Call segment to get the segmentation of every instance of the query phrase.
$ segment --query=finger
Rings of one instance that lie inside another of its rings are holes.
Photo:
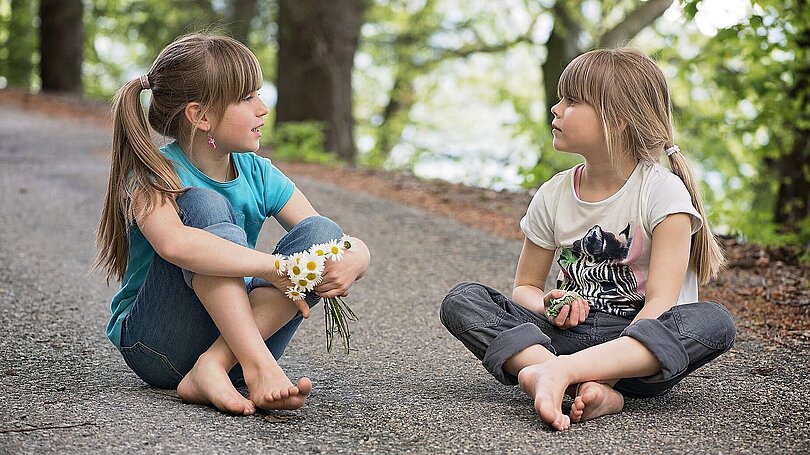
[[[589,313],[589,306],[586,302],[582,301],[580,315],[580,323],[584,322],[586,320]]]
[[[569,313],[568,317],[566,321],[570,327],[576,326],[578,324],[580,316],[580,306],[573,303],[567,307],[569,307]]]
[[[564,306],[563,306],[556,318],[553,319],[553,323],[560,327],[564,326],[571,308],[567,305],[566,305]]]
[[[296,300],[295,303],[304,318],[306,319],[309,317],[310,311],[309,305],[307,303],[305,299],[300,299],[302,300]]]

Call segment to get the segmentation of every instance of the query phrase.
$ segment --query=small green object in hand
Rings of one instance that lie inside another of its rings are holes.
[[[547,315],[553,318],[558,316],[563,307],[567,305],[570,306],[574,301],[579,300],[585,300],[577,293],[573,291],[567,291],[562,297],[556,298],[551,298],[549,301],[549,305],[546,310]]]

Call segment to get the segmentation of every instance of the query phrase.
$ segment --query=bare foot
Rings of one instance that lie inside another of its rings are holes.
[[[561,408],[565,391],[569,384],[568,378],[557,369],[550,366],[551,360],[542,364],[534,365],[523,368],[518,375],[518,380],[522,390],[534,399],[535,411],[544,422],[554,429],[559,430],[567,430],[570,426],[570,417],[562,413]]]
[[[207,404],[213,405],[218,409],[225,412],[241,415],[251,415],[255,413],[255,404],[247,399],[236,390],[226,372],[221,366],[201,356],[197,361],[192,369],[181,381],[177,388],[177,392],[182,401],[190,403]]]
[[[596,418],[605,415],[617,413],[623,409],[624,401],[624,397],[618,392],[608,385],[596,382],[585,382],[579,387],[578,394],[573,402],[570,414],[571,421],[576,422],[584,421]]]
[[[312,381],[306,377],[300,378],[297,385],[293,385],[277,364],[273,367],[263,369],[261,375],[257,378],[247,379],[251,376],[245,371],[245,378],[250,394],[249,399],[258,407],[264,409],[297,409],[302,407],[312,390]]]

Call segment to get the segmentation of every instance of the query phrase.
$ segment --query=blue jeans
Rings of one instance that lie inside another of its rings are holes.
[[[122,325],[121,352],[127,364],[139,377],[152,386],[163,388],[176,388],[183,376],[190,371],[199,356],[207,350],[221,334],[190,285],[193,275],[155,254],[143,284],[129,314]],[[218,193],[210,189],[192,188],[177,198],[181,219],[185,225],[202,229],[246,247],[246,233],[236,224],[230,203]],[[288,255],[308,249],[311,245],[337,239],[343,235],[339,225],[325,217],[313,216],[302,221],[281,238],[273,252]],[[300,313],[265,341],[274,358],[280,358],[303,319]],[[262,279],[254,278],[245,285],[248,293],[257,287],[273,286]],[[238,364],[229,374],[235,383],[243,377]],[[311,308],[321,299],[313,292],[307,294],[307,302]]]
[[[659,361],[662,371],[650,377],[621,379],[613,388],[623,393],[638,396],[654,396],[663,394],[689,374],[730,349],[735,339],[736,330],[732,316],[723,306],[715,302],[699,302],[674,306],[656,319],[643,319],[632,324],[630,319],[592,310],[584,322],[574,327],[564,330],[553,325],[545,317],[531,311],[509,299],[494,289],[481,284],[466,282],[455,286],[441,303],[440,316],[442,322],[451,334],[461,341],[496,379],[505,384],[517,384],[517,378],[503,369],[504,363],[513,356],[532,345],[541,345],[555,355],[567,355],[624,336],[629,336],[641,342]]]

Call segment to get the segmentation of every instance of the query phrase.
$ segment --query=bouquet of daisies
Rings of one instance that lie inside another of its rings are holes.
[[[304,299],[307,292],[313,292],[315,287],[322,281],[326,260],[341,261],[344,253],[352,247],[348,237],[344,235],[341,239],[335,240],[322,244],[313,245],[309,250],[285,256],[276,253],[274,261],[274,270],[280,274],[286,274],[292,283],[285,293],[291,300],[295,301]],[[325,326],[327,341],[327,351],[331,352],[335,332],[339,335],[343,343],[345,353],[349,354],[349,343],[351,332],[348,325],[349,321],[359,320],[355,314],[340,296],[322,299],[325,313]]]

